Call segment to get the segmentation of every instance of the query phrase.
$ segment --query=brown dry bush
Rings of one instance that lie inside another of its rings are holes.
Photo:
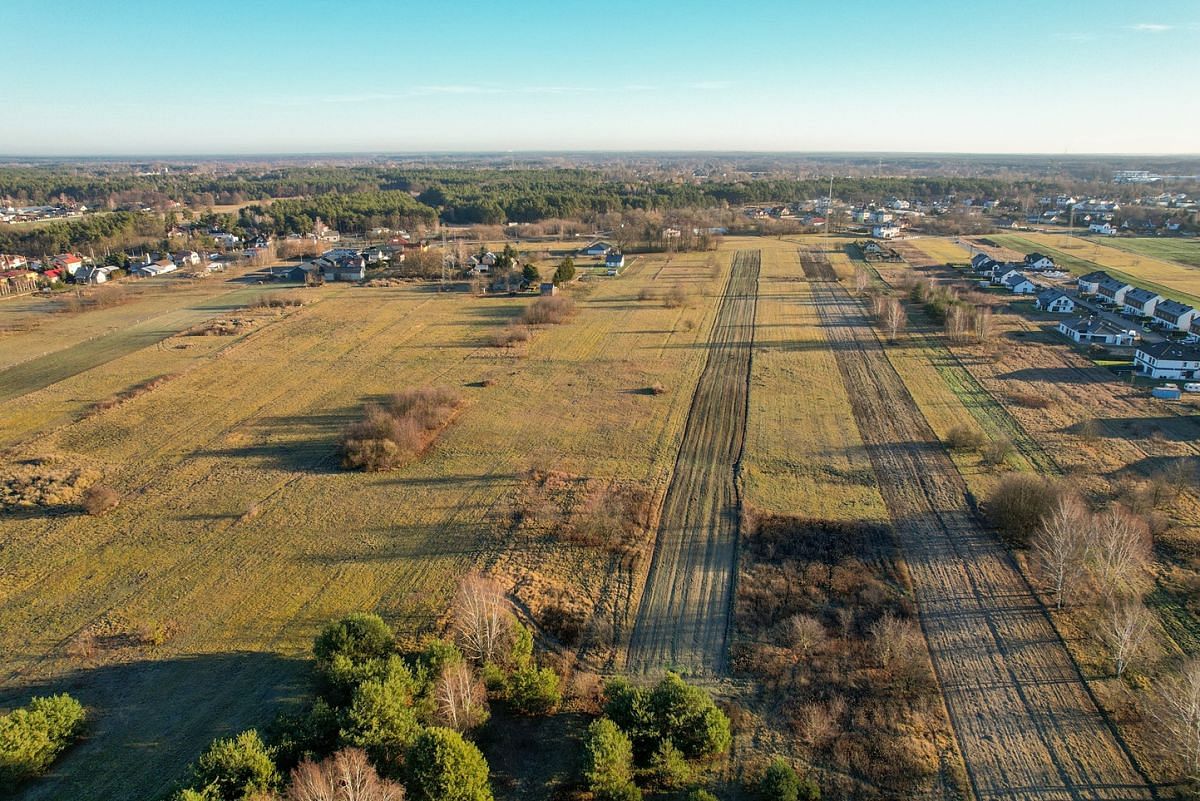
[[[522,315],[522,321],[527,325],[548,325],[565,323],[575,312],[575,305],[572,299],[563,295],[555,295],[540,298],[528,307]]]
[[[990,441],[982,447],[980,454],[981,462],[985,465],[991,467],[998,467],[1007,463],[1015,452],[1012,442],[1006,438],[999,438]]]
[[[989,519],[1010,543],[1022,547],[1026,546],[1034,533],[1061,500],[1063,493],[1062,487],[1053,480],[1043,476],[1027,473],[1011,473],[1001,478],[985,502],[984,509]]]
[[[489,344],[494,347],[511,347],[519,343],[526,342],[531,338],[532,334],[528,327],[523,325],[509,324],[503,328],[490,334],[488,340]]]
[[[428,387],[395,393],[385,404],[370,404],[365,408],[363,419],[350,425],[339,440],[343,468],[372,471],[390,469],[416,456],[430,444],[439,430],[448,423],[461,403],[461,397],[456,390],[446,387]]]
[[[1023,392],[1012,392],[1007,395],[1009,401],[1019,406],[1032,409],[1043,409],[1048,408],[1051,404],[1050,400],[1044,396],[1033,393]]]
[[[109,486],[97,483],[90,486],[83,492],[82,501],[82,506],[89,515],[99,516],[117,507],[120,502],[120,495]]]
[[[92,412],[99,412],[114,408],[137,398],[162,386],[178,376],[178,374],[167,374],[140,382],[113,396],[97,402],[92,408]]]
[[[183,334],[187,336],[230,336],[239,334],[253,326],[255,321],[249,318],[217,318],[189,329]]]
[[[689,305],[690,298],[685,288],[681,285],[675,285],[664,293],[662,301],[665,308],[680,308]]]
[[[973,427],[962,425],[958,425],[951,428],[947,433],[945,440],[946,446],[952,450],[959,451],[976,451],[983,445],[984,437],[982,433]]]
[[[285,308],[290,307],[303,306],[305,302],[302,298],[296,296],[290,295],[272,293],[259,296],[250,304],[250,308]]]
[[[0,511],[9,511],[17,509],[72,507],[81,502],[85,490],[101,478],[100,472],[93,468],[77,464],[63,457],[48,456],[0,466]]]

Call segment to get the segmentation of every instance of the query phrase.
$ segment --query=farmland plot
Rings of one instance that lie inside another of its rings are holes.
[[[627,653],[628,668],[638,672],[674,667],[693,673],[719,674],[725,670],[741,503],[736,482],[743,448],[761,254],[757,251],[738,251],[712,333],[707,360],[695,392],[671,482],[666,492],[650,570]]]
[[[329,287],[316,302],[200,357],[178,377],[124,404],[24,441],[19,456],[50,452],[91,460],[123,498],[119,508],[96,519],[71,511],[0,516],[0,707],[26,700],[31,692],[71,690],[95,711],[90,739],[67,755],[51,776],[30,786],[25,798],[95,797],[136,800],[156,797],[212,737],[270,721],[276,709],[303,690],[310,638],[328,619],[363,608],[378,611],[409,640],[436,629],[459,574],[476,567],[499,574],[524,608],[537,609],[530,587],[570,591],[602,615],[627,615],[629,572],[597,550],[546,539],[513,538],[505,505],[534,463],[602,481],[620,478],[662,493],[675,460],[717,298],[699,294],[692,327],[681,326],[681,310],[636,301],[649,270],[633,266],[622,279],[575,290],[579,314],[568,324],[541,329],[520,349],[491,348],[487,335],[519,314],[527,300],[437,293],[422,284],[383,288]],[[467,403],[426,456],[395,471],[365,474],[337,469],[336,436],[367,402],[400,389],[433,385],[459,386]],[[159,353],[155,346],[93,368],[98,375],[139,368],[128,360]],[[95,635],[95,652],[76,647],[83,632]],[[109,391],[70,379],[51,386]],[[660,396],[641,392],[654,381],[666,387]]]
[[[1104,719],[1048,617],[999,541],[981,529],[968,511],[962,479],[936,439],[873,332],[861,306],[850,299],[820,254],[808,253],[801,256],[824,319],[830,342],[839,351],[839,367],[882,492],[908,563],[923,627],[972,786],[978,798],[1036,798],[1149,799],[1151,792],[1120,738]]]

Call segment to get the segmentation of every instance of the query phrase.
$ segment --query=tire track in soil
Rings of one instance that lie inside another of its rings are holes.
[[[976,798],[1121,801],[1156,797],[1120,737],[1103,716],[1046,613],[998,540],[979,526],[968,509],[966,487],[886,355],[862,307],[850,298],[821,254],[802,252],[801,260],[830,343],[837,352],[839,369],[912,577],[922,627]]]
[[[671,480],[665,496],[649,572],[627,652],[627,670],[641,674],[673,667],[692,675],[720,675],[725,672],[736,566],[740,504],[739,469],[744,440],[761,251],[737,251],[708,344],[709,355],[696,388]]]

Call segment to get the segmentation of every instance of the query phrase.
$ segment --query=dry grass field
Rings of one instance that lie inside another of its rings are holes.
[[[796,561],[805,576],[820,574],[800,608],[859,617],[837,659],[870,651],[869,618],[889,604],[918,613],[940,690],[898,715],[888,736],[923,779],[904,793],[913,797],[958,797],[968,784],[977,798],[1148,798],[1141,774],[1100,709],[1112,710],[1139,756],[1143,734],[1076,618],[1047,615],[1014,560],[972,512],[1000,475],[973,454],[949,453],[942,444],[955,426],[1014,443],[1007,468],[1066,476],[1097,497],[1199,455],[1195,418],[1119,382],[1048,332],[1051,323],[993,294],[994,332],[984,344],[952,343],[909,302],[910,325],[893,343],[885,343],[852,293],[857,262],[842,238],[794,237],[729,239],[718,253],[638,256],[618,279],[587,278],[568,290],[578,313],[501,347],[492,335],[519,320],[531,297],[476,297],[423,284],[285,290],[306,304],[263,312],[228,336],[187,336],[189,328],[245,310],[267,287],[220,283],[138,284],[128,302],[74,314],[49,314],[31,298],[0,307],[4,469],[38,470],[46,457],[100,473],[121,504],[99,517],[72,507],[19,509],[0,516],[0,708],[41,690],[71,690],[95,711],[89,739],[23,794],[27,800],[85,795],[136,800],[161,793],[211,737],[265,722],[305,694],[310,637],[327,620],[353,610],[378,610],[409,641],[440,629],[457,577],[479,567],[501,578],[525,619],[537,625],[564,607],[582,620],[582,659],[591,670],[686,668],[750,712],[723,773],[730,778],[772,751],[808,755],[752,686],[726,674],[727,637],[742,578],[770,574],[770,553],[738,541],[766,520],[802,520],[821,536],[866,524],[892,532],[895,544]],[[427,451],[393,471],[359,472],[339,468],[338,436],[372,401],[420,387],[450,387],[464,401]],[[1189,583],[1200,562],[1200,498],[1185,490],[1165,509],[1154,605],[1177,652],[1200,652]],[[650,511],[635,540],[609,548],[536,519],[547,503],[568,509],[558,520],[579,520],[598,499],[643,498]],[[834,796],[887,797],[896,787],[846,769],[873,729],[862,713],[835,743],[812,750]],[[896,244],[909,263],[871,265],[877,286],[899,288],[914,270],[949,281],[968,252],[949,239],[922,238]],[[825,662],[813,667],[832,682],[841,670],[875,682],[878,667]],[[838,578],[857,558],[865,564],[858,591]]]
[[[706,259],[676,260],[666,277],[648,257],[617,281],[589,281],[573,291],[580,311],[571,322],[538,330],[530,342],[505,350],[487,345],[489,332],[517,317],[529,300],[438,293],[421,284],[387,288],[325,287],[319,300],[234,338],[165,336],[85,371],[63,370],[45,356],[45,379],[29,386],[49,406],[58,386],[82,410],[147,376],[176,371],[178,376],[113,408],[52,428],[24,418],[3,429],[10,462],[50,454],[94,464],[121,496],[120,507],[97,519],[68,508],[0,516],[0,647],[6,655],[0,680],[0,705],[7,706],[40,689],[69,689],[95,710],[91,737],[24,794],[31,800],[71,795],[141,800],[159,793],[213,736],[269,720],[280,705],[298,694],[310,637],[328,619],[359,609],[377,609],[410,638],[435,628],[458,575],[473,567],[488,567],[507,581],[519,603],[534,615],[544,598],[565,593],[601,618],[625,620],[636,597],[632,575],[604,551],[511,531],[508,508],[532,465],[590,478],[632,481],[659,495],[667,483],[702,362],[714,304]],[[459,387],[466,406],[426,456],[397,471],[364,474],[337,469],[336,438],[365,402],[399,389],[432,385]],[[686,308],[638,298],[642,290],[689,282],[702,270]],[[180,329],[215,310],[185,307],[165,312]],[[187,339],[187,362],[178,365],[162,356]],[[52,336],[57,317],[38,330]],[[661,383],[661,395],[643,391]]]

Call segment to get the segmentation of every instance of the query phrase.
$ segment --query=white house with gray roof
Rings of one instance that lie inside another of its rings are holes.
[[[1126,292],[1123,302],[1124,312],[1141,317],[1153,317],[1156,305],[1163,300],[1162,296],[1149,290],[1135,287]]]
[[[1156,305],[1153,315],[1157,323],[1171,329],[1186,332],[1190,330],[1193,322],[1197,317],[1198,311],[1191,306],[1169,299],[1164,299]]]

